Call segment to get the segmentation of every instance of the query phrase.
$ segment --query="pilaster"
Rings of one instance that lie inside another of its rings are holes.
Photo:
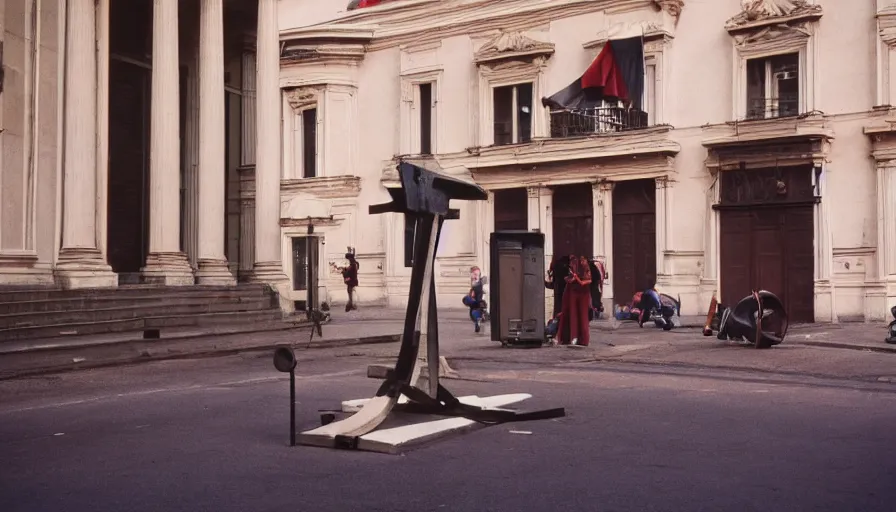
[[[226,145],[225,136],[224,47],[223,0],[202,0],[200,18],[199,67],[200,96],[199,127],[199,192],[198,269],[196,276],[199,284],[228,285],[235,283],[224,252],[225,194],[226,161],[223,149]]]
[[[668,287],[672,282],[672,270],[667,255],[673,250],[671,243],[673,239],[672,232],[672,187],[672,182],[667,175],[656,179],[655,213],[656,223],[656,250],[657,286]]]
[[[836,313],[834,288],[831,279],[833,261],[832,238],[830,219],[830,208],[825,199],[826,188],[825,184],[826,174],[825,164],[820,162],[815,165],[813,176],[816,197],[820,199],[815,206],[814,218],[815,228],[815,274],[814,293],[815,301],[814,308],[815,320],[821,322],[838,322],[838,317]]]
[[[612,312],[614,295],[612,280],[614,272],[613,267],[612,194],[615,182],[605,181],[592,183],[593,219],[593,241],[595,258],[604,262],[608,276],[604,284],[602,300],[605,311]]]
[[[57,277],[60,285],[67,288],[94,287],[113,287],[117,285],[117,279],[97,246],[97,92],[96,13],[94,0],[68,0],[68,29],[65,36],[68,56],[65,73],[64,172],[62,243],[57,262]]]
[[[896,304],[896,162],[891,161],[885,166],[879,166],[877,170],[877,209],[878,231],[878,274],[886,289],[886,306],[891,307]]]
[[[283,271],[280,252],[280,180],[281,176],[280,161],[280,118],[281,96],[279,85],[279,37],[277,13],[277,0],[258,0],[258,16],[256,64],[257,71],[256,116],[257,138],[256,143],[255,194],[255,258],[252,277],[252,281],[279,284],[287,282]]]
[[[186,256],[181,250],[180,237],[180,144],[179,93],[178,0],[154,0],[153,17],[153,42],[152,46],[153,64],[151,85],[150,186],[150,229],[149,252],[143,274],[145,282],[169,285],[194,285],[193,273]]]
[[[527,187],[527,227],[529,231],[541,231],[541,221],[539,213],[539,187]]]

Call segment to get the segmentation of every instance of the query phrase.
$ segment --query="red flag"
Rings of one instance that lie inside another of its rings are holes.
[[[375,6],[381,3],[382,0],[361,0],[358,5],[358,8],[362,8]]]
[[[608,42],[597,57],[588,68],[581,78],[581,87],[584,89],[595,87],[602,88],[603,96],[608,97],[614,97],[624,102],[629,101],[629,92],[621,72],[617,64],[612,45]]]

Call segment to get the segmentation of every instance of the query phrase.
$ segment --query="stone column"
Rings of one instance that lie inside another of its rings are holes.
[[[280,283],[287,281],[281,264],[280,221],[280,112],[281,104],[279,84],[279,36],[277,14],[277,0],[258,0],[258,16],[256,65],[257,69],[256,118],[257,141],[256,145],[255,194],[255,258],[252,280],[257,282]]]
[[[256,144],[256,58],[254,42],[247,42],[242,58],[242,62],[241,131],[241,166],[255,165],[256,160],[255,156]]]
[[[878,257],[878,273],[886,288],[885,318],[890,320],[889,308],[896,305],[896,167],[891,165],[877,168],[877,183]]]
[[[199,284],[218,285],[233,285],[235,281],[229,269],[224,250],[225,190],[226,167],[225,154],[225,121],[223,0],[201,0],[199,55],[200,110],[199,115],[199,191],[198,270],[196,276]]]
[[[597,182],[592,184],[593,218],[593,238],[594,254],[596,258],[604,262],[608,277],[604,284],[604,291],[602,297],[602,301],[607,315],[613,315],[613,301],[614,295],[612,281],[614,272],[612,255],[613,251],[612,214],[612,195],[614,182]]]
[[[169,285],[194,285],[193,273],[186,256],[180,249],[180,137],[179,98],[178,0],[154,0],[153,17],[153,41],[152,48],[153,62],[151,88],[150,199],[150,229],[149,252],[146,265],[143,270],[144,280],[149,283]]]
[[[62,243],[57,263],[57,275],[60,285],[67,288],[100,287],[112,287],[117,285],[117,277],[111,270],[97,245],[97,92],[96,10],[94,0],[69,0],[67,9],[68,27],[66,37],[65,104],[63,163],[64,167]]]

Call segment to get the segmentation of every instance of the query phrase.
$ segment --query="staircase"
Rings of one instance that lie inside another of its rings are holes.
[[[204,328],[219,328],[226,326],[279,323],[282,318],[277,293],[264,285],[244,284],[234,286],[199,286],[177,287],[151,286],[124,286],[114,289],[93,289],[67,290],[47,288],[37,289],[0,289],[0,342],[129,332],[147,329],[160,329],[164,335],[165,329]]]

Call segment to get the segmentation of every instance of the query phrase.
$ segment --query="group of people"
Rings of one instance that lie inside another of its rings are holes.
[[[601,299],[606,273],[602,263],[585,257],[572,255],[555,258],[547,271],[544,284],[546,288],[554,290],[553,316],[548,324],[548,332],[561,344],[588,346],[590,342],[590,323],[602,310]]]

